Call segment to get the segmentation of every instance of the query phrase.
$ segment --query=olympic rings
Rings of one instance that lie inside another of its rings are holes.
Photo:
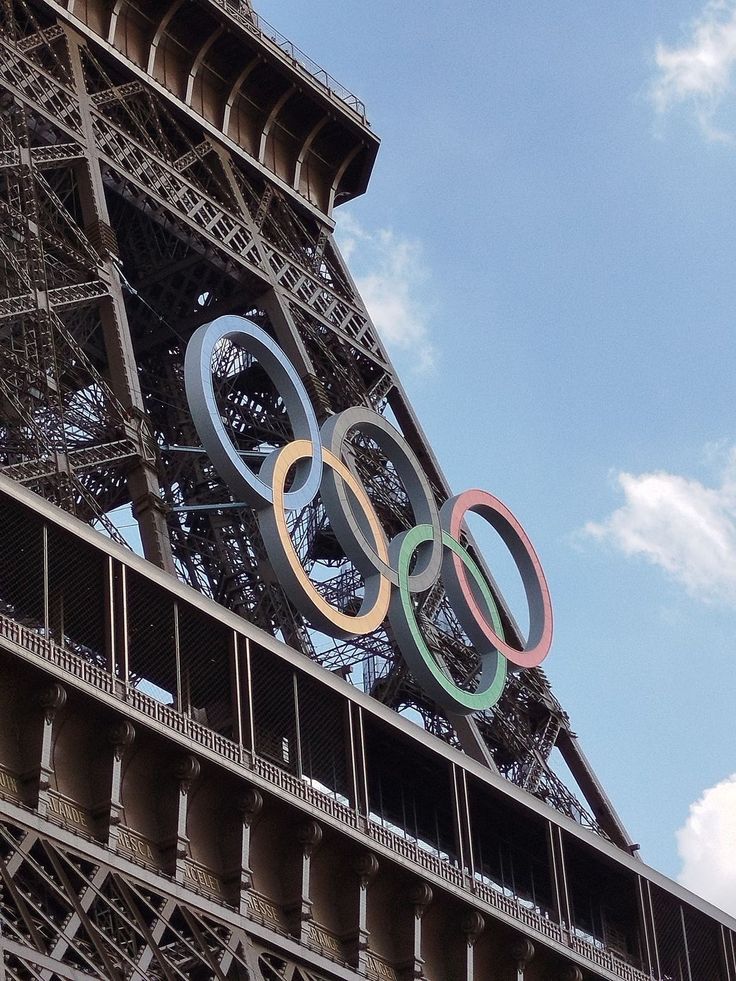
[[[307,439],[315,449],[308,467],[298,467],[294,486],[285,495],[285,507],[290,510],[306,507],[317,494],[322,477],[322,448],[317,417],[304,385],[295,368],[268,334],[258,326],[244,318],[235,316],[223,316],[197,329],[188,343],[185,358],[185,387],[194,424],[205,448],[216,468],[234,494],[241,497],[254,507],[273,504],[272,487],[244,464],[224,427],[215,398],[211,367],[215,345],[227,338],[243,347],[258,360],[277,388],[284,403],[296,439]]]
[[[552,611],[549,591],[540,562],[532,545],[518,521],[503,503],[485,491],[469,490],[446,501],[440,511],[443,528],[456,540],[459,536],[465,514],[469,511],[479,514],[497,531],[515,561],[521,575],[529,609],[530,625],[527,646],[522,652],[511,647],[488,622],[483,615],[463,568],[463,563],[457,552],[447,556],[443,563],[443,583],[460,622],[472,643],[478,648],[488,641],[513,664],[526,669],[538,666],[548,654],[552,639]]]
[[[390,422],[374,411],[364,407],[355,406],[331,417],[322,425],[321,436],[323,443],[336,457],[341,458],[346,436],[352,430],[357,430],[375,441],[392,463],[406,489],[417,525],[427,523],[432,526],[432,537],[423,542],[414,572],[409,577],[411,592],[423,592],[437,581],[442,561],[441,532],[439,514],[429,482],[418,460],[406,441]],[[361,556],[368,556],[375,568],[395,586],[400,585],[397,571],[379,558],[369,544],[361,521],[356,519],[336,471],[325,473],[321,489],[322,499],[334,530],[350,559],[357,565]],[[358,476],[353,466],[349,465],[354,476]]]
[[[424,523],[398,536],[391,542],[390,555],[396,565],[399,577],[399,589],[393,592],[389,609],[389,621],[402,653],[412,673],[427,695],[459,714],[467,714],[492,707],[499,699],[504,689],[507,671],[506,658],[487,645],[479,649],[481,656],[481,676],[475,692],[469,692],[457,686],[436,660],[423,637],[416,619],[409,584],[409,566],[412,555],[419,545],[431,538],[433,531],[430,525]],[[490,589],[480,570],[465,548],[445,531],[442,531],[442,542],[452,555],[468,569],[486,605],[497,633],[504,636],[499,612]]]
[[[366,407],[352,407],[329,418],[320,430],[314,409],[296,369],[266,332],[243,317],[225,316],[199,328],[192,337],[185,355],[185,385],[193,420],[205,448],[230,490],[257,510],[260,530],[274,573],[295,606],[316,629],[337,638],[372,633],[388,618],[395,640],[413,675],[431,698],[453,713],[464,714],[492,707],[502,695],[509,663],[518,668],[536,667],[548,654],[552,638],[552,607],[548,588],[538,557],[521,525],[505,505],[487,492],[472,489],[449,499],[438,510],[430,484],[418,459],[400,432],[386,419]],[[269,454],[257,474],[247,467],[227,434],[215,398],[210,364],[217,343],[228,338],[258,359],[276,387],[291,423],[295,440]],[[346,614],[329,603],[303,568],[290,537],[285,512],[307,507],[319,492],[333,531],[345,554],[364,579],[364,595],[357,615]],[[459,541],[467,511],[479,514],[498,532],[521,573],[529,610],[529,639],[521,651],[507,643],[494,594],[482,571]],[[480,678],[473,693],[459,687],[445,671],[421,634],[411,595],[431,589],[440,576],[451,605],[464,631],[481,658]],[[416,526],[389,542],[351,456],[343,461],[347,436],[353,429],[377,443],[406,489]],[[291,470],[295,472],[290,489],[285,490]]]
[[[328,603],[309,578],[302,566],[290,538],[283,507],[285,478],[293,464],[313,455],[313,446],[308,440],[296,440],[282,448],[268,458],[262,469],[263,476],[271,480],[273,491],[273,507],[262,509],[258,515],[259,525],[268,554],[279,581],[295,604],[317,628],[334,637],[366,634],[378,629],[385,619],[388,610],[391,588],[390,582],[364,561],[355,564],[364,577],[365,593],[358,615],[352,616],[344,614]],[[352,493],[353,500],[360,506],[368,524],[379,558],[385,563],[389,557],[384,534],[375,511],[362,486],[345,465],[327,449],[323,449],[323,460],[327,466],[339,474]]]

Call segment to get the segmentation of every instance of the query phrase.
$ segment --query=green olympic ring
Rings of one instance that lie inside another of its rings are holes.
[[[475,692],[469,692],[457,686],[443,669],[433,655],[421,632],[413,605],[409,582],[411,560],[417,548],[432,538],[433,530],[430,524],[421,524],[396,537],[390,544],[390,557],[398,574],[399,588],[393,592],[389,608],[389,622],[404,657],[412,673],[427,694],[441,704],[448,704],[448,697],[455,713],[466,714],[490,708],[497,703],[504,689],[507,672],[507,659],[489,645],[479,652],[481,656],[481,675]],[[469,572],[474,584],[490,615],[496,634],[503,639],[504,633],[498,608],[489,586],[476,563],[466,549],[448,533],[442,530],[442,544],[458,556]]]

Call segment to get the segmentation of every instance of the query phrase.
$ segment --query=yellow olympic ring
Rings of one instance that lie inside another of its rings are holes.
[[[269,457],[262,467],[260,478],[272,483],[274,503],[259,512],[259,524],[270,559],[279,580],[294,603],[303,611],[305,600],[309,607],[309,618],[314,626],[336,637],[368,634],[381,627],[387,615],[391,593],[391,582],[371,567],[359,568],[365,583],[365,595],[358,614],[354,616],[342,613],[326,600],[304,570],[291,539],[284,509],[285,483],[290,469],[301,460],[312,456],[313,448],[310,440],[298,439],[286,445]],[[389,558],[385,535],[372,504],[364,488],[343,462],[323,447],[322,452],[324,466],[330,467],[344,482],[351,492],[353,503],[362,509],[368,524],[376,553],[383,562],[387,563]]]

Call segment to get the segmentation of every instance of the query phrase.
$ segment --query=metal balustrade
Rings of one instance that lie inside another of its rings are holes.
[[[253,10],[249,4],[231,0],[209,0],[224,10],[250,32],[256,35],[265,44],[276,47],[281,55],[286,55],[294,67],[302,71],[311,79],[319,84],[328,94],[337,98],[358,116],[364,125],[369,125],[366,115],[365,103],[351,92],[284,35]]]

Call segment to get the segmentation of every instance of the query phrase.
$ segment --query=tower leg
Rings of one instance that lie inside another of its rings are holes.
[[[144,553],[148,559],[170,573],[176,573],[155,466],[156,460],[154,441],[149,429],[137,373],[134,350],[124,302],[119,270],[110,251],[103,248],[102,264],[98,271],[100,279],[108,285],[109,295],[101,301],[99,308],[113,391],[129,414],[131,432],[140,447],[138,458],[128,472],[127,479],[134,515],[138,521]],[[100,242],[113,241],[91,114],[82,61],[82,40],[71,28],[66,28],[72,75],[79,103],[83,138],[86,148],[86,160],[78,166],[81,203],[85,228]]]

